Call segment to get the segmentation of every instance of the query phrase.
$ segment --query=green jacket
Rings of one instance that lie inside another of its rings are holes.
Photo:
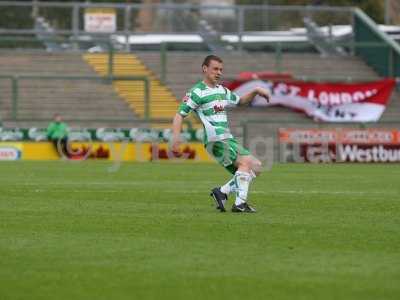
[[[48,127],[47,130],[47,137],[52,140],[58,139],[62,138],[67,137],[68,133],[68,128],[66,124],[62,122],[51,122]]]

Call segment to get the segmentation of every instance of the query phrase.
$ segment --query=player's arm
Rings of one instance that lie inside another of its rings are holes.
[[[270,95],[268,91],[268,90],[258,87],[254,89],[254,90],[247,94],[240,97],[239,104],[242,105],[248,104],[252,101],[254,97],[258,95],[266,99],[267,102],[271,101],[270,100]]]
[[[181,114],[177,113],[176,114],[173,120],[172,127],[172,152],[175,153],[179,153],[179,147],[181,142],[180,139],[180,135],[182,127],[183,120],[183,116]]]
[[[190,112],[196,109],[199,105],[199,98],[197,94],[193,92],[188,92],[183,99],[175,116],[173,120],[172,129],[172,152],[179,155],[179,147],[181,142],[180,135],[182,127],[183,119],[190,114]]]

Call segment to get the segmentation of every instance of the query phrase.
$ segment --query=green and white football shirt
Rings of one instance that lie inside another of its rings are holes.
[[[180,104],[178,113],[184,117],[186,117],[193,110],[199,117],[203,124],[205,133],[204,142],[205,143],[225,140],[233,137],[228,127],[228,122],[227,118],[226,107],[238,105],[240,98],[238,95],[221,85],[217,85],[216,87],[212,88],[208,86],[202,81],[200,81],[193,86],[183,99],[181,104]]]

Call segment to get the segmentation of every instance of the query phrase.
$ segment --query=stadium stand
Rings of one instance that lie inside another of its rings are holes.
[[[76,125],[97,126],[99,122],[89,122],[85,120],[106,119],[112,116],[116,119],[127,120],[136,120],[137,116],[129,108],[108,82],[95,81],[82,79],[78,80],[63,79],[49,80],[37,78],[39,79],[19,79],[18,112],[18,118],[25,121],[10,121],[12,107],[11,98],[12,89],[9,80],[4,79],[0,80],[0,87],[2,91],[1,104],[1,119],[6,120],[5,125],[9,127],[27,127],[44,125],[48,122],[36,121],[42,119],[51,119],[54,113],[61,113],[65,119],[74,119]],[[97,76],[90,66],[83,61],[80,53],[54,53],[25,51],[21,52],[2,51],[0,57],[0,75],[13,75],[58,76]],[[101,126],[114,126],[119,124],[105,121],[100,123]]]
[[[145,118],[145,111],[143,82],[107,81],[69,80],[19,79],[18,118],[33,121],[8,121],[3,124],[10,127],[26,127],[43,125],[37,120],[50,118],[54,113],[61,112],[66,119],[75,119],[77,125],[83,124],[88,127],[107,126],[113,127],[130,126],[129,120],[137,122]],[[150,99],[150,118],[163,118],[170,119],[175,114],[178,102],[184,94],[201,76],[201,61],[208,52],[182,51],[167,51],[166,56],[166,81],[162,83],[162,59],[159,51],[137,51],[126,53],[114,53],[113,75],[147,76],[151,82]],[[265,71],[290,73],[297,79],[327,81],[349,81],[372,80],[380,78],[375,71],[359,58],[352,56],[325,56],[317,53],[289,52],[285,49],[277,58],[277,53],[224,51],[220,53],[225,62],[225,78],[234,78],[242,71]],[[74,41],[70,40],[69,48],[50,46],[43,42],[49,52],[41,50],[8,51],[2,50],[0,57],[0,75],[20,75],[25,74],[44,75],[78,75],[89,76],[108,75],[108,53],[102,53],[78,53],[74,47]],[[270,107],[268,108],[241,108],[230,111],[231,124],[236,131],[240,132],[241,122],[247,120],[263,119],[269,121],[314,124],[311,119],[283,107]],[[12,88],[9,79],[0,79],[0,86],[2,93],[0,119],[10,120],[13,112],[12,101]],[[399,95],[396,91],[383,116],[382,121],[399,119],[400,109]],[[126,121],[117,123],[103,120],[111,117]],[[57,28],[53,28],[51,37],[57,37]],[[75,28],[71,31],[75,38],[79,37]],[[38,30],[48,37],[48,31]],[[127,48],[136,46],[132,44],[126,44]],[[90,121],[103,118],[101,122]],[[124,33],[128,33],[130,29],[126,27]],[[107,45],[101,49],[107,52]],[[131,23],[125,21],[124,26]],[[312,51],[310,44],[307,49]],[[39,35],[39,40],[44,37]]]
[[[54,113],[62,111],[66,119],[78,119],[87,120],[99,118],[106,118],[111,114],[120,119],[136,119],[144,117],[143,82],[116,82],[112,85],[108,83],[77,81],[73,83],[69,80],[46,81],[21,79],[18,109],[18,116],[22,119],[32,118],[37,119],[51,118]],[[151,106],[150,110],[152,118],[172,118],[176,111],[178,101],[200,76],[201,61],[208,52],[189,52],[169,51],[167,55],[167,80],[165,86],[159,79],[161,75],[160,53],[156,51],[141,51],[134,54],[115,54],[113,70],[115,75],[149,76],[151,84]],[[107,54],[85,54],[83,64],[82,55],[70,53],[18,52],[1,52],[0,61],[2,66],[0,74],[71,75],[106,75],[108,66]],[[378,79],[376,72],[357,57],[337,57],[333,56],[328,59],[315,53],[284,53],[279,67],[282,72],[287,72],[300,79],[325,78],[329,80],[348,80],[361,78]],[[266,53],[226,53],[221,54],[225,62],[224,78],[234,78],[242,71],[272,71],[277,69],[275,55]],[[231,125],[235,128],[236,134],[240,134],[241,121],[258,119],[279,120],[313,124],[313,121],[302,114],[296,114],[291,110],[280,107],[271,107],[267,109],[255,108],[243,108],[232,110],[230,114]],[[11,87],[8,81],[0,79],[0,85],[3,92],[1,105],[2,109],[1,116],[3,120],[10,116],[12,107],[10,101],[5,100],[11,98]],[[382,120],[391,120],[399,118],[400,104],[396,92],[384,114]],[[38,121],[26,122],[8,122],[7,126],[29,127],[38,125]],[[114,123],[106,124],[102,121],[101,126],[119,126]],[[96,126],[95,122],[85,122],[85,126]],[[96,99],[95,103],[86,101],[87,98]],[[126,123],[121,125],[130,126]]]
[[[153,118],[161,118],[170,117],[176,112],[178,104],[175,97],[171,92],[168,87],[161,83],[159,79],[143,64],[141,60],[137,58],[134,54],[116,54],[114,58],[113,74],[116,76],[147,76],[150,80],[150,91],[151,99],[150,116]],[[133,111],[141,117],[144,117],[144,82],[136,82],[116,81],[113,85],[119,96],[125,100]],[[98,74],[103,76],[107,75],[108,69],[108,54],[85,54],[84,58],[93,68]]]

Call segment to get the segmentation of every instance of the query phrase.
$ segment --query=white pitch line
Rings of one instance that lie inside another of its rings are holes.
[[[109,186],[137,186],[150,184],[151,185],[155,185],[159,186],[160,184],[169,185],[174,184],[172,185],[177,185],[177,181],[172,181],[153,179],[155,180],[151,180],[143,181],[145,180],[137,181],[133,180],[124,182],[54,182],[50,183],[46,182],[18,182],[19,183],[13,182],[8,183],[13,184],[19,186],[36,186],[40,185],[55,186]],[[211,181],[199,181],[195,180],[192,184],[199,183],[204,184],[208,184],[212,185],[214,183]],[[188,185],[188,182],[178,182],[178,184],[184,185]]]
[[[312,194],[339,195],[369,195],[373,194],[380,195],[397,195],[397,192],[379,191],[327,191],[307,190],[309,191],[301,190],[279,190],[263,191],[257,190],[253,191],[249,190],[250,194],[260,194],[264,195],[279,194],[305,194],[303,195]],[[208,189],[200,190],[170,190],[160,189],[156,192],[163,193],[184,194],[201,194],[208,193]],[[88,194],[95,193],[119,193],[124,192],[120,190],[100,189],[87,191],[87,190],[75,190],[68,190],[68,193],[84,193]],[[42,188],[32,191],[37,193],[42,192],[47,192],[53,190],[52,188]],[[135,192],[151,193],[156,191],[150,191],[147,189],[135,189]],[[8,189],[14,191],[20,191],[20,189]]]
[[[268,195],[276,193],[289,194],[331,194],[336,195],[340,194],[347,195],[358,195],[377,194],[381,195],[383,194],[392,195],[396,195],[399,194],[395,192],[379,191],[375,191],[371,192],[371,191],[366,192],[360,191],[320,191],[312,190],[308,191],[298,190],[282,190],[260,191],[251,191],[250,189],[249,193],[252,194],[263,194]],[[205,193],[206,191],[205,190],[199,191],[196,190],[188,191],[165,190],[161,192],[172,193],[180,193],[185,194],[189,193],[196,194]]]

